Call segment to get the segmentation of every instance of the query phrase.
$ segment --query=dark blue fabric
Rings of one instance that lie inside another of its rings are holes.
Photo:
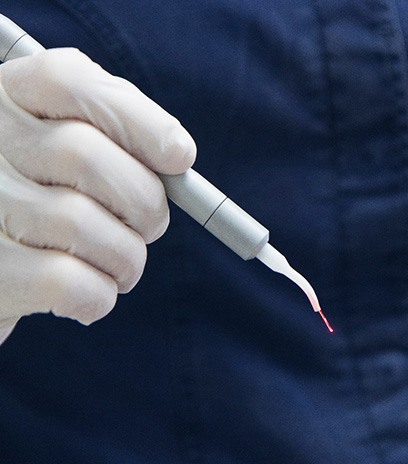
[[[49,316],[26,317],[0,350],[0,462],[6,464],[113,464],[274,464],[406,464],[408,460],[408,238],[407,55],[404,40],[408,27],[406,6],[398,0],[399,15],[393,0],[205,0],[144,0],[2,0],[0,10],[18,22],[47,47],[76,45],[110,71],[127,78],[181,120],[197,141],[199,152],[196,168],[271,230],[271,242],[312,282],[336,331],[330,336],[297,286],[255,261],[243,262],[175,207],[168,233],[150,248],[145,277],[131,294],[120,297],[116,308],[108,317],[88,328]]]

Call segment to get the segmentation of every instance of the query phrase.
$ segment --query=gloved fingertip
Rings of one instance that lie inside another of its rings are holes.
[[[173,133],[166,151],[168,155],[163,161],[159,171],[160,173],[174,175],[183,173],[192,166],[196,158],[197,147],[194,141],[190,134],[181,126],[179,126],[178,130]]]
[[[196,158],[197,148],[194,140],[190,134],[183,128],[182,129],[184,132],[182,139],[183,139],[180,143],[181,151],[181,156],[183,172],[190,168],[194,163]]]
[[[78,318],[75,320],[82,325],[87,327],[91,325],[95,322],[97,321],[95,320],[82,320]]]

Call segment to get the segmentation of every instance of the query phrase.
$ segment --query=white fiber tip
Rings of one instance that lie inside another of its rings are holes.
[[[291,267],[285,257],[271,245],[269,243],[265,244],[256,257],[267,266],[274,271],[283,274],[299,286],[307,296],[315,312],[321,311],[318,299],[314,290],[308,281],[304,277]]]

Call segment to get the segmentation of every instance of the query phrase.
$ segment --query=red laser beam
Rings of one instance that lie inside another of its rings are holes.
[[[319,311],[318,312],[322,318],[329,331],[332,333],[334,332],[334,330],[331,326],[327,319],[321,310]]]

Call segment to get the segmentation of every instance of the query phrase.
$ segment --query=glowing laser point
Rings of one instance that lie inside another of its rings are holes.
[[[324,314],[321,310],[319,311],[318,312],[322,318],[328,329],[332,334],[334,332],[334,330],[331,326]]]

